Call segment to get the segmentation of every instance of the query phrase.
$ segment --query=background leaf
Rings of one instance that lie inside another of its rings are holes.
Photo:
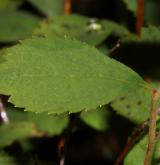
[[[108,109],[104,106],[105,107],[97,108],[96,110],[92,110],[85,112],[84,110],[81,114],[81,118],[86,124],[95,129],[101,131],[106,131],[109,127],[108,123],[106,122],[109,120],[107,120],[109,117],[109,112],[107,111]]]
[[[124,165],[139,165],[144,164],[145,157],[147,149],[148,140],[148,136],[147,135],[143,137],[133,148],[128,154],[124,161]],[[160,149],[159,151],[160,144],[159,140],[158,140],[155,146],[155,149],[152,162],[152,165],[158,165],[160,162],[159,157]]]
[[[136,16],[137,12],[137,0],[122,0],[125,4],[128,10],[132,11]]]
[[[0,132],[1,136],[0,141],[0,146],[1,148],[7,146],[11,144],[16,140],[19,140],[31,137],[42,136],[42,135],[38,130],[33,123],[29,122],[18,122],[14,123],[11,123],[6,125],[2,125],[0,128]]]
[[[17,11],[3,10],[4,11],[0,11],[0,42],[14,42],[27,37],[30,37],[32,34],[33,29],[38,25],[40,19],[26,12],[21,11]]]
[[[51,37],[52,36],[58,35],[62,36],[67,35],[74,38],[92,45],[97,45],[101,43],[108,37],[113,33],[119,36],[125,36],[128,32],[128,30],[124,27],[112,21],[106,20],[98,20],[94,23],[90,23],[90,22],[94,22],[94,19],[91,19],[91,18],[78,15],[70,15],[68,16],[58,16],[48,21],[43,21],[40,26],[40,27],[35,30],[35,34],[40,35],[46,35]],[[97,29],[95,28],[96,26],[97,28]]]
[[[125,36],[122,40],[122,42],[130,42],[145,43],[160,43],[160,27],[151,26],[151,25],[147,27],[143,27],[142,30],[141,34],[141,38],[138,38],[135,34],[131,34],[126,37]]]
[[[6,153],[1,151],[0,154],[0,164],[3,165],[17,165],[17,164],[14,158],[9,155]]]
[[[145,11],[144,15],[145,21],[149,24],[159,25],[160,21],[159,22],[160,10],[160,1],[158,0],[145,0],[144,7],[145,7]],[[135,14],[133,15],[137,15],[137,0],[123,0],[123,1],[126,5],[127,8]]]
[[[144,164],[145,156],[147,148],[147,137],[144,138],[137,144],[132,149],[128,154],[124,161],[124,165],[139,165]]]
[[[12,9],[13,7],[13,9],[19,6],[23,1],[24,0],[0,0],[0,10],[5,9]]]
[[[51,16],[60,15],[58,14],[63,14],[63,5],[64,1],[62,0],[27,0],[32,4],[39,10],[46,15],[50,17]]]
[[[56,116],[45,114],[44,113],[38,114],[26,112],[22,111],[22,110],[11,107],[8,107],[7,110],[8,115],[11,122],[14,123],[18,121],[29,122],[34,123],[38,129],[46,134],[51,135],[57,135],[59,134],[67,127],[68,123],[68,116],[64,114]]]
[[[97,48],[98,50],[106,55],[108,54],[109,55],[108,51],[109,52],[107,45],[103,44],[101,44],[97,46]]]
[[[149,28],[143,28],[142,31],[142,41],[149,41],[154,43],[155,42],[159,42],[160,44],[160,28],[158,27],[152,26],[147,27]]]
[[[158,25],[160,24],[159,15],[160,17],[160,1],[158,0],[153,0],[155,1],[150,0],[146,0],[145,5],[145,18],[147,22],[147,23],[151,24]]]

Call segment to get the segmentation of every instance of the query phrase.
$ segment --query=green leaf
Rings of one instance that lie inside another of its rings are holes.
[[[135,14],[137,13],[137,0],[122,0],[125,4],[127,8],[127,9],[131,11]]]
[[[139,143],[134,146],[128,154],[124,161],[124,165],[140,165],[144,164],[145,156],[147,148],[147,137],[145,136],[146,137],[141,140],[140,141]]]
[[[53,16],[61,14],[63,14],[63,7],[64,1],[62,0],[27,0],[32,4],[39,10],[43,13],[48,16]]]
[[[142,29],[141,36],[140,38],[133,34],[131,34],[126,37],[124,37],[122,41],[127,42],[139,42],[139,43],[143,42],[147,43],[145,42],[150,43],[160,43],[160,27],[151,26],[151,25],[147,27],[143,27]]]
[[[124,161],[124,165],[140,165],[144,164],[145,157],[147,149],[148,143],[148,137],[147,135],[143,137],[131,150],[126,157]],[[160,145],[160,141],[157,141],[156,146],[155,144],[155,149],[152,162],[152,165],[158,165],[160,162],[159,158],[160,150],[159,151]]]
[[[160,21],[159,20],[160,12],[159,8],[160,10],[159,5],[160,7],[160,1],[158,0],[145,0],[144,7],[144,18],[148,24],[152,24],[159,25]],[[128,10],[130,10],[136,17],[137,13],[137,2],[139,1],[135,0],[122,0],[125,4]]]
[[[106,54],[110,54],[108,53],[109,51],[107,45],[106,45],[102,43],[103,44],[98,45],[97,48],[98,50],[106,55]]]
[[[54,38],[36,38],[24,40],[20,44],[9,49],[6,53],[4,62],[0,66],[0,93],[7,95],[11,95],[9,101],[18,107],[22,107],[29,111],[35,112],[58,113],[58,114],[66,112],[78,112],[86,109],[87,110],[93,109],[106,104],[121,96],[133,91],[143,86],[146,87],[146,83],[132,70],[120,63],[108,57],[101,53],[96,49],[78,41],[67,38],[60,38],[56,37]]]
[[[5,9],[12,9],[13,7],[13,9],[19,6],[23,1],[21,0],[1,0],[0,3],[0,10]]]
[[[17,164],[14,158],[9,155],[8,154],[4,152],[0,152],[0,164],[3,165],[17,165]]]
[[[0,42],[13,42],[17,41],[21,39],[23,39],[32,35],[32,33],[33,29],[37,26],[39,22],[39,18],[36,17],[28,13],[20,11],[9,11],[3,10],[5,11],[0,11]]]
[[[41,136],[43,135],[39,132],[38,131],[34,124],[30,122],[15,122],[17,123],[12,123],[5,125],[0,126],[0,136],[1,134],[0,142],[0,146],[1,148],[9,145],[13,143],[14,141],[23,139],[31,137]]]
[[[153,24],[159,26],[160,22],[159,18],[160,16],[160,6],[159,8],[160,4],[160,1],[158,0],[153,0],[155,1],[151,0],[147,0],[145,3],[145,19],[149,24]]]
[[[139,123],[143,122],[144,121],[149,118],[150,110],[151,99],[151,95],[149,89],[148,91],[143,88],[141,89],[136,90],[128,95],[122,97],[112,103],[111,105],[116,112],[121,115],[129,119],[134,122]]]
[[[67,127],[68,121],[67,115],[61,115],[55,116],[42,113],[40,114],[33,114],[29,113],[28,116],[28,120],[33,121],[37,126],[41,130],[48,133],[48,134],[53,135],[58,135]]]
[[[152,163],[154,165],[159,165],[160,163],[159,154],[160,156],[160,143],[159,138],[156,144],[155,149],[155,150]]]
[[[143,28],[142,31],[142,39],[140,40],[144,41],[155,42],[160,42],[160,28],[159,27],[151,26],[147,27],[149,28]]]
[[[61,133],[66,127],[68,123],[68,116],[64,114],[56,116],[45,114],[44,113],[38,114],[33,113],[29,112],[25,112],[19,109],[14,108],[12,107],[8,107],[7,110],[8,115],[11,122],[23,121],[30,122],[34,123],[38,129],[42,132],[43,131],[46,135],[46,133],[50,135],[57,135]]]
[[[108,123],[106,122],[109,120],[107,120],[109,116],[109,112],[107,111],[106,107],[101,107],[103,108],[97,108],[96,110],[92,110],[85,112],[84,110],[81,114],[81,118],[85,123],[91,127],[100,131],[106,131],[109,127]]]
[[[35,30],[35,34],[42,35],[53,36],[58,35],[62,36],[67,35],[74,38],[92,45],[98,45],[101,43],[108,37],[113,33],[114,33],[119,36],[123,36],[127,34],[128,32],[128,30],[124,27],[114,22],[107,20],[100,20],[96,22],[96,18],[95,21],[95,23],[90,23],[91,21],[94,22],[93,19],[86,17],[78,15],[70,15],[68,16],[61,16],[55,17],[52,19],[48,21],[48,20],[41,23],[40,27]],[[93,29],[92,27],[93,25]],[[96,28],[97,26],[97,30]]]

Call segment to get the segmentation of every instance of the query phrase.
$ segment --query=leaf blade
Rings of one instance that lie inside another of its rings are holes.
[[[101,43],[108,37],[112,34],[114,33],[115,34],[118,36],[126,36],[124,35],[128,34],[128,30],[123,26],[118,24],[115,22],[108,20],[96,20],[76,14],[72,14],[72,15],[59,16],[49,19],[51,20],[44,21],[40,24],[39,29],[38,27],[35,31],[35,34],[40,35],[52,36],[54,37],[56,35],[60,36],[64,36],[66,35],[77,39],[83,42],[85,42],[91,45],[98,45]],[[92,28],[92,26],[97,26],[97,29]],[[93,23],[90,21],[94,20]]]
[[[30,122],[18,122],[16,123],[9,124],[5,125],[2,125],[0,128],[1,139],[0,140],[0,146],[1,148],[7,146],[11,145],[14,141],[23,139],[31,137],[37,137],[41,136],[41,133],[39,132],[38,131],[34,124]]]
[[[63,0],[57,0],[59,1],[55,0],[27,0],[36,7],[45,14],[50,17],[51,16],[60,15],[58,14],[63,14]]]
[[[134,90],[142,86],[146,87],[146,83],[132,70],[120,63],[102,54],[95,48],[89,46],[78,41],[67,38],[61,38],[57,37],[55,38],[37,38],[25,40],[21,44],[9,49],[6,53],[6,61],[0,65],[0,77],[1,75],[0,83],[0,93],[8,95],[11,95],[9,101],[15,104],[19,107],[26,108],[26,110],[36,112],[60,113],[69,112],[77,112],[85,109],[89,110],[94,109],[101,105],[105,105],[117,97]]]
[[[0,42],[5,42],[3,43],[11,42],[15,42],[21,39],[23,39],[27,37],[30,37],[32,34],[33,29],[37,26],[40,20],[40,19],[26,12],[19,11],[3,10],[1,11],[0,12]]]

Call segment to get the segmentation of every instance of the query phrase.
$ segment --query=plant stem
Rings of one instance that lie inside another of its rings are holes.
[[[146,130],[147,129],[149,124],[149,120],[146,120],[146,121],[139,125],[138,125],[129,139],[126,145],[120,154],[115,163],[115,165],[120,165],[123,160],[128,153],[135,143],[141,136]]]
[[[57,145],[58,149],[59,161],[59,165],[64,165],[64,147],[65,139],[63,135],[62,138],[61,136],[58,142],[58,147]]]
[[[9,123],[9,119],[7,114],[5,110],[5,108],[1,99],[0,97],[0,117],[2,121],[4,124],[8,124]]]
[[[67,15],[71,14],[72,6],[72,0],[64,0],[64,14]]]
[[[121,43],[120,45],[120,40],[118,40],[115,46],[110,49],[109,52],[109,56],[111,56],[111,55],[116,49],[120,47]]]
[[[143,24],[144,14],[144,0],[137,0],[138,4],[137,9],[137,22],[136,27],[137,25],[136,29],[137,31],[137,36],[140,37],[141,36],[141,32]]]
[[[70,121],[67,129],[65,130],[64,135],[61,139],[61,143],[62,145],[61,149],[62,149],[60,153],[60,160],[59,165],[65,165],[66,163],[67,156],[68,150],[68,148],[70,137],[72,133],[73,129],[76,124],[76,122],[79,117],[80,113],[74,113],[76,114],[71,114],[70,117]]]
[[[158,100],[160,97],[160,89],[155,93],[154,92],[153,96],[151,104],[150,118],[149,131],[149,141],[147,151],[146,153],[144,165],[151,165],[152,158],[154,150],[154,148],[156,140],[156,126],[157,112],[157,108]]]

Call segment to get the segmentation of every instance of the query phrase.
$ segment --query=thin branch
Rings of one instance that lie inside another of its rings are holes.
[[[110,49],[109,52],[109,56],[111,56],[111,55],[115,50],[119,48],[121,44],[120,45],[120,40],[118,40],[115,46]]]
[[[64,157],[62,157],[62,159],[60,161],[60,165],[64,165]]]
[[[123,160],[126,156],[130,150],[134,145],[135,143],[142,135],[147,129],[149,124],[149,120],[147,120],[141,124],[137,126],[135,130],[129,139],[126,145],[120,154],[115,163],[115,165],[120,165]]]
[[[160,89],[155,93],[154,92],[153,96],[151,104],[150,118],[149,133],[149,141],[147,151],[146,153],[144,165],[151,165],[152,158],[154,150],[156,139],[156,127],[157,111],[157,107],[158,101],[160,97]]]
[[[9,119],[7,114],[3,103],[0,97],[0,117],[2,121],[4,124],[8,124],[9,123]]]
[[[68,127],[65,131],[64,134],[60,140],[59,147],[59,154],[60,158],[59,165],[65,165],[66,163],[67,156],[68,150],[68,148],[70,137],[72,133],[73,129],[76,124],[76,122],[79,117],[80,113],[74,113],[76,114],[71,114],[70,117],[70,121]]]
[[[141,36],[141,32],[143,24],[144,14],[144,0],[137,0],[138,4],[137,9],[137,25],[136,23],[137,36],[140,37]]]
[[[64,165],[64,151],[65,139],[63,135],[61,138],[60,136],[60,140],[59,138],[57,149],[58,148],[59,164],[60,165]]]
[[[72,0],[64,0],[64,14],[67,15],[71,14],[72,10]]]

